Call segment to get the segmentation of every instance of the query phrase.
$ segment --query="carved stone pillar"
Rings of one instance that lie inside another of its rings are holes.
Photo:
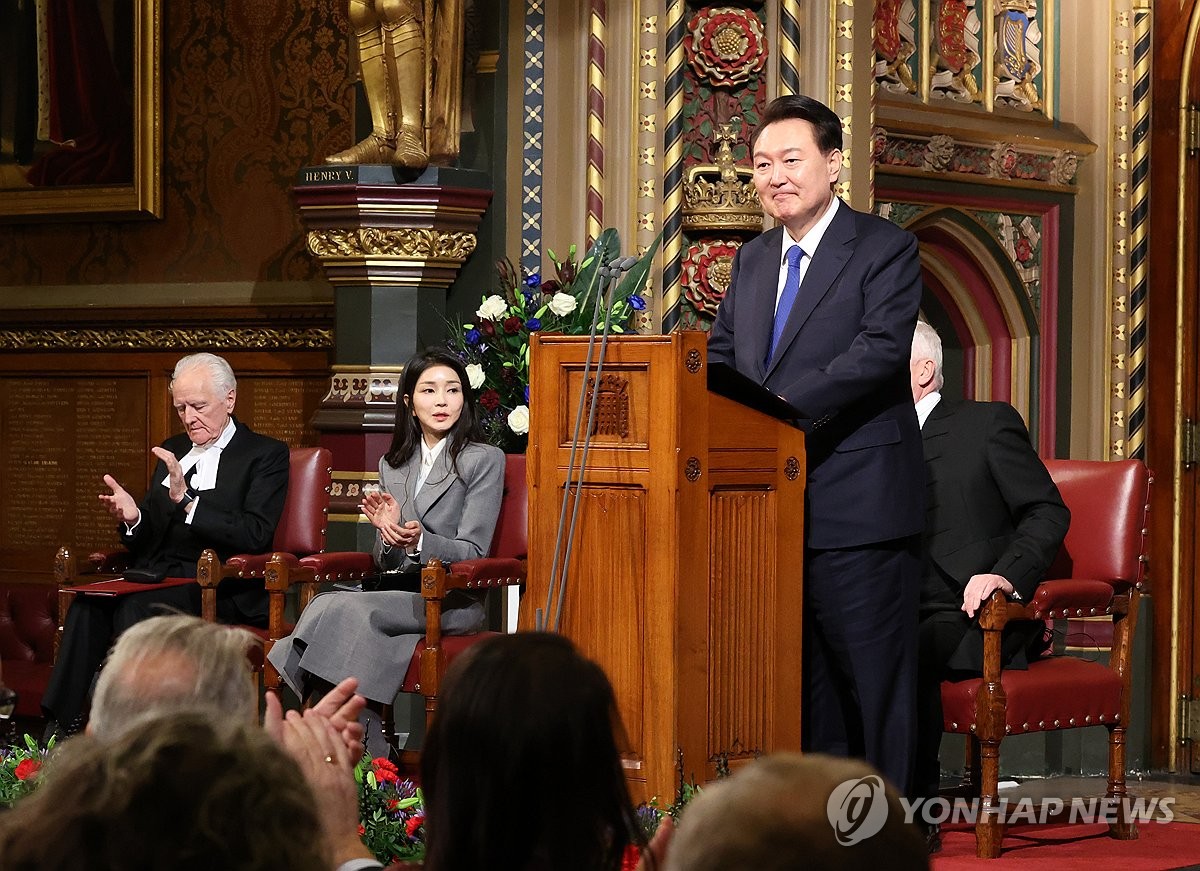
[[[376,481],[378,460],[390,443],[399,378],[403,362],[420,348],[445,340],[445,304],[447,291],[465,260],[476,247],[478,225],[492,195],[485,173],[469,170],[431,166],[412,181],[397,180],[404,170],[382,165],[312,167],[303,169],[293,191],[307,234],[307,249],[319,259],[334,289],[336,321],[334,364],[328,391],[313,421],[323,444],[333,451],[335,469],[329,532],[329,549],[364,549],[373,541],[369,525],[360,530],[358,508],[363,484]]]

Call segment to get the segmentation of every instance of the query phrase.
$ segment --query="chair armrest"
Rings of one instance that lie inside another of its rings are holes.
[[[1078,579],[1057,579],[1041,582],[1029,606],[1036,619],[1047,619],[1059,617],[1097,616],[1112,613],[1115,590],[1113,585],[1107,581]]]
[[[376,573],[376,571],[371,554],[360,552],[332,552],[309,555],[299,560],[299,566],[313,570],[318,580],[323,582],[334,581],[340,582],[360,580]]]
[[[263,578],[267,568],[267,564],[274,554],[240,554],[229,558],[224,564],[223,573],[227,578],[231,573],[242,578]],[[289,554],[280,554],[280,556],[291,557],[291,565],[298,565],[298,559]]]
[[[89,583],[95,579],[86,576],[101,573],[115,574],[124,571],[131,563],[131,555],[127,550],[121,549],[91,552],[85,558],[78,555],[72,547],[64,546],[56,552],[54,560],[54,573],[57,583],[61,586],[70,586],[84,581]]]
[[[527,574],[527,565],[525,561],[513,558],[479,558],[481,559],[459,561],[449,565],[445,585],[446,589],[478,589],[516,585],[524,582]]]

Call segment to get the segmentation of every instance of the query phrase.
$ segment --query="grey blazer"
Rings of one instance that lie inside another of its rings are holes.
[[[387,703],[396,696],[417,642],[425,630],[424,601],[419,593],[399,591],[335,592],[318,595],[303,612],[293,633],[275,644],[268,657],[286,683],[303,698],[308,674],[335,684],[348,675],[359,679],[359,692],[369,699]],[[487,556],[502,499],[505,458],[499,448],[472,442],[459,455],[456,474],[444,449],[439,455],[420,491],[414,495],[420,456],[395,470],[383,459],[380,463],[380,483],[400,504],[402,521],[416,519],[423,525],[420,560],[439,559],[453,561]],[[485,620],[482,604],[474,593],[457,591],[447,598],[441,629],[448,635],[478,632]],[[377,534],[373,552],[376,563],[385,570],[414,562],[399,548],[385,549]]]
[[[401,468],[394,468],[382,457],[379,463],[380,486],[395,498],[401,508],[401,523],[416,519],[424,527],[419,560],[423,562],[436,558],[446,562],[485,557],[488,553],[499,512],[503,489],[505,459],[502,451],[496,447],[479,443],[469,443],[457,459],[457,473],[452,469],[447,447],[439,453],[420,491],[414,494],[421,458],[419,449]],[[390,548],[384,545],[377,531],[373,554],[376,564],[383,569],[398,568],[413,561],[399,548]]]

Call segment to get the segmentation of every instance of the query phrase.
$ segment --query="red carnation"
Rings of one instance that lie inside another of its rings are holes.
[[[406,824],[406,834],[411,838],[415,836],[418,830],[423,823],[424,819],[424,814],[417,814],[410,818]]]
[[[481,394],[478,401],[487,411],[493,411],[500,406],[500,397],[498,393],[495,389],[490,389]]]
[[[486,337],[491,337],[495,335],[495,327],[493,323],[490,319],[482,319],[479,325],[479,329]]]
[[[365,828],[361,823],[358,827],[358,834],[361,836],[365,835]]]
[[[398,769],[395,764],[385,757],[378,757],[371,760],[372,766],[376,769],[385,769],[394,773],[398,773]]]
[[[18,780],[24,781],[35,776],[43,764],[38,760],[32,759],[25,759],[16,766],[15,775]]]
[[[503,321],[503,326],[506,333],[510,335],[518,332],[521,326],[522,322],[519,317],[514,316],[508,318]]]
[[[563,288],[559,280],[551,279],[541,283],[540,289],[542,293],[551,296],[558,292]]]
[[[399,776],[395,771],[391,771],[384,768],[377,768],[374,772],[377,781],[381,783],[395,783],[399,781]]]

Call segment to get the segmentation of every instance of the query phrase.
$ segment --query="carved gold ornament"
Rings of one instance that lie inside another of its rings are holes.
[[[737,166],[732,155],[732,148],[738,138],[731,124],[721,124],[716,134],[718,145],[716,164],[694,165],[688,169],[683,186],[683,229],[698,233],[717,230],[732,231],[761,232],[763,223],[761,204],[753,182],[753,171],[748,167]]]
[[[334,347],[332,330],[312,327],[280,328],[153,328],[135,329],[117,328],[49,329],[32,328],[0,330],[0,350],[142,350],[157,349],[170,350],[204,348],[229,350],[266,349],[325,349]]]
[[[361,228],[357,229],[329,229],[310,231],[307,235],[308,251],[318,257],[391,257],[415,260],[448,260],[463,262],[475,249],[477,242],[476,234],[465,232],[443,232],[432,229],[409,229]]]

